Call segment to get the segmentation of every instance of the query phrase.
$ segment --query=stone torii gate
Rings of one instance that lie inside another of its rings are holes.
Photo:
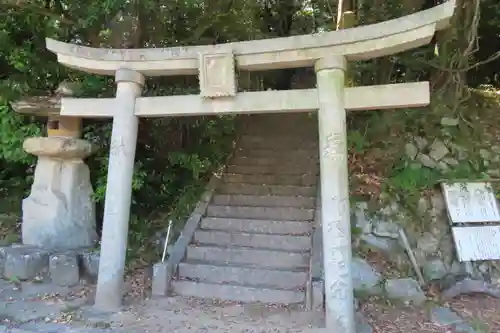
[[[345,88],[344,77],[348,61],[365,60],[405,51],[429,43],[436,31],[447,27],[455,6],[455,0],[451,0],[434,8],[396,19],[376,24],[318,34],[239,42],[215,45],[150,49],[99,49],[69,44],[47,39],[47,48],[56,54],[60,63],[71,68],[99,75],[114,75],[117,83],[116,97],[109,99],[92,99],[62,98],[60,115],[71,117],[113,117],[113,125],[110,149],[100,263],[95,306],[102,310],[115,310],[121,305],[122,288],[131,198],[131,188],[138,128],[138,117],[152,117],[318,111],[321,185],[321,206],[326,307],[326,328],[333,332],[354,333],[353,289],[351,275],[351,243],[346,136],[346,110],[364,110],[424,106],[430,101],[428,82]],[[278,91],[237,92],[235,69],[252,71],[315,66],[317,76],[317,89]],[[199,75],[201,95],[151,97],[140,97],[146,76]]]

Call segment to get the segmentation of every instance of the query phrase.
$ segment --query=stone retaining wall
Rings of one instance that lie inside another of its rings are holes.
[[[31,246],[13,244],[12,246],[0,247],[0,273],[3,278],[13,281],[32,281],[47,282],[62,286],[73,286],[78,284],[83,280],[90,282],[95,282],[97,278],[99,263],[99,252],[87,249],[77,250],[50,251]]]
[[[356,255],[353,259],[353,272],[355,288],[357,292],[369,294],[381,294],[386,293],[388,297],[420,302],[425,299],[416,274],[399,236],[399,229],[404,229],[419,268],[425,280],[425,285],[436,284],[443,291],[453,287],[465,279],[471,279],[485,282],[478,291],[495,295],[495,292],[487,292],[494,289],[496,284],[500,284],[500,266],[498,261],[491,261],[475,262],[471,264],[472,271],[467,271],[465,264],[458,262],[443,197],[439,191],[435,191],[429,198],[421,198],[418,205],[418,210],[421,217],[411,217],[406,214],[395,204],[389,206],[374,213],[369,211],[367,203],[358,203],[353,210],[352,223],[354,233],[353,237]],[[397,272],[382,271],[373,267],[365,257],[368,252],[374,252],[382,256]],[[452,295],[459,293],[467,293],[471,287],[463,287]]]

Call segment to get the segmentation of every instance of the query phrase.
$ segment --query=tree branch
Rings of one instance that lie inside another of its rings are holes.
[[[75,24],[77,23],[51,11],[41,7],[33,5],[20,1],[7,0],[7,2],[0,3],[0,7],[29,11],[36,14],[48,17],[59,20],[62,24],[71,25]]]

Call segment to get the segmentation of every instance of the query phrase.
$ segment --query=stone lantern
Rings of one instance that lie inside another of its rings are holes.
[[[74,249],[94,246],[97,239],[95,213],[95,205],[93,201],[93,191],[90,181],[89,167],[83,162],[93,151],[93,147],[90,142],[80,139],[82,132],[81,118],[60,116],[60,99],[57,95],[53,97],[38,97],[13,103],[14,110],[19,113],[48,117],[47,128],[47,137],[33,137],[25,140],[23,146],[25,151],[38,157],[35,173],[30,195],[22,201],[22,244],[36,246],[47,250],[60,249]],[[58,95],[71,95],[67,84],[61,84],[57,91]]]

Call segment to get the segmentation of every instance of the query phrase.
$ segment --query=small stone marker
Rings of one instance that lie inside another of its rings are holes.
[[[73,286],[79,284],[79,273],[78,258],[76,253],[72,252],[67,252],[51,255],[49,262],[49,269],[52,282],[60,286]]]
[[[153,272],[152,295],[155,296],[166,296],[168,293],[168,287],[169,283],[168,278],[169,272],[169,266],[168,262],[159,262],[153,265]]]
[[[458,259],[462,262],[482,260],[496,260],[500,259],[500,223],[500,214],[494,192],[490,184],[486,182],[470,182],[464,183],[442,184],[446,205],[452,228],[452,232],[457,251]],[[480,225],[488,222],[497,222],[497,225]],[[466,224],[474,224],[473,226]]]

